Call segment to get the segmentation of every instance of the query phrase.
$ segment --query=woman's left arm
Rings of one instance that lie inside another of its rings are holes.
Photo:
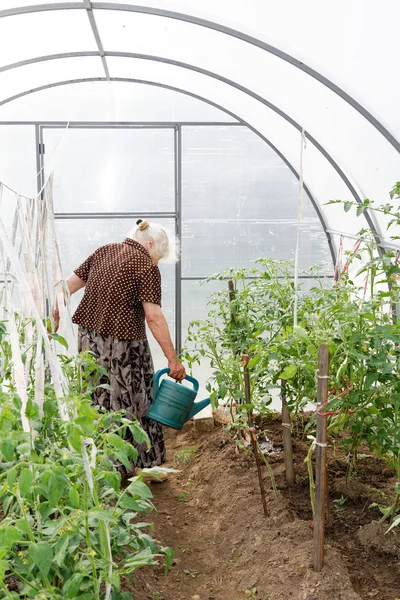
[[[84,281],[74,273],[73,273],[67,278],[66,282],[69,290],[69,294],[71,295],[83,288],[87,283]],[[53,308],[52,313],[54,321],[54,329],[55,333],[58,330],[60,318],[58,305],[57,298],[56,303]]]

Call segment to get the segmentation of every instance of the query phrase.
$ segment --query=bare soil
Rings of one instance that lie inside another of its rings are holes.
[[[339,440],[328,449],[329,515],[325,538],[325,565],[322,573],[316,574],[312,567],[313,529],[307,470],[304,461],[308,448],[301,430],[294,442],[297,482],[289,488],[285,481],[282,451],[268,458],[274,472],[279,491],[278,497],[274,497],[266,467],[263,472],[269,511],[267,519],[263,514],[254,459],[251,453],[237,452],[233,441],[227,436],[222,426],[207,433],[197,433],[191,423],[180,433],[167,431],[168,455],[171,467],[175,453],[186,447],[198,446],[197,453],[190,464],[163,484],[151,484],[158,513],[150,515],[150,520],[154,523],[156,538],[175,549],[175,562],[168,575],[164,575],[162,566],[140,569],[134,576],[133,581],[125,583],[124,588],[132,592],[135,600],[305,600],[400,600],[400,530],[384,535],[388,527],[378,525],[379,509],[370,506],[373,502],[390,503],[395,483],[394,473],[386,464],[363,449],[356,476],[347,484],[345,478],[347,463]],[[281,427],[277,418],[272,416],[261,426],[278,450],[282,445]]]

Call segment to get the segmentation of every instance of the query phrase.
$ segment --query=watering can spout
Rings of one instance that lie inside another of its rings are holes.
[[[191,411],[188,418],[189,419],[193,418],[193,417],[205,408],[211,404],[210,397],[206,399],[202,400],[194,403]]]

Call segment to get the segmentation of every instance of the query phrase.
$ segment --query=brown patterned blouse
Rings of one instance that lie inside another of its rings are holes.
[[[74,272],[80,279],[86,282],[85,293],[73,317],[73,322],[84,327],[105,335],[109,335],[121,339],[139,340],[146,339],[145,315],[142,302],[150,302],[161,306],[161,276],[158,266],[154,265],[148,252],[142,245],[127,237],[123,243],[116,243],[108,244],[99,248],[82,263]]]

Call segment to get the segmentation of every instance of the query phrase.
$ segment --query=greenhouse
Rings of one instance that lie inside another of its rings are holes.
[[[400,600],[400,153],[399,2],[362,0],[322,2],[212,0],[74,1],[0,0],[0,599],[166,600]]]

